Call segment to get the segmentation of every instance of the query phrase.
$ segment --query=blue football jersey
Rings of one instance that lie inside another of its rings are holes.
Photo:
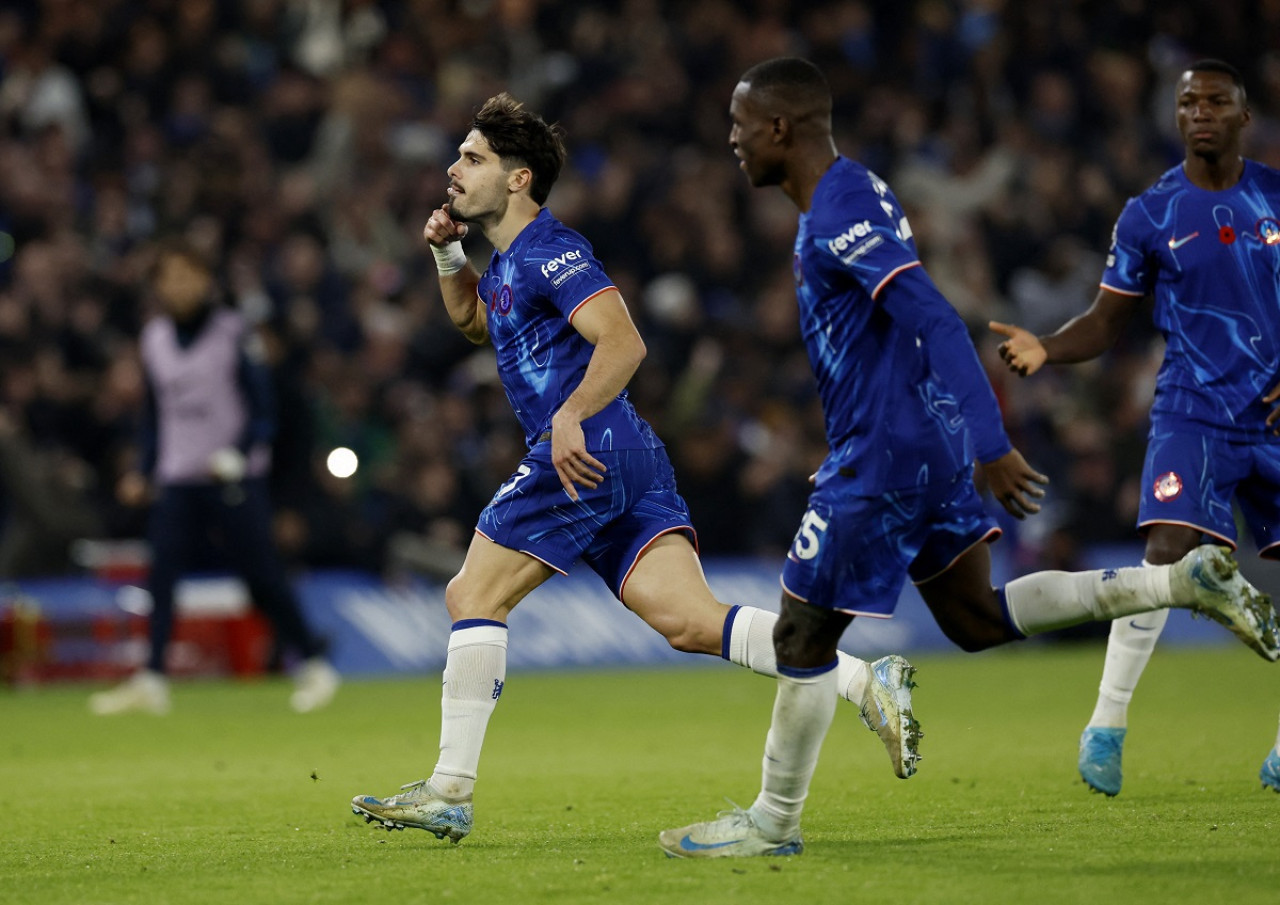
[[[995,399],[960,317],[923,272],[905,215],[886,183],[859,163],[840,156],[820,179],[809,210],[800,216],[794,262],[801,329],[822,401],[830,452],[817,475],[819,484],[837,473],[853,480],[852,492],[871,495],[948,479],[978,458],[987,463],[1010,450]],[[896,281],[892,307],[884,304],[885,287]]]
[[[545,208],[520,233],[504,253],[494,252],[476,290],[487,307],[488,335],[496,351],[500,381],[532,449],[550,429],[552,416],[581,382],[595,348],[570,324],[577,310],[602,292],[614,287],[583,236],[565,226]],[[582,423],[588,450],[657,448],[662,445],[647,423],[635,412],[625,390],[600,411]]]
[[[1167,171],[1151,188],[1128,202],[1117,222],[1101,286],[1123,295],[1154,296],[1154,322],[1167,341],[1165,357],[1157,378],[1153,416],[1171,416],[1191,421],[1218,436],[1252,439],[1267,437],[1264,421],[1270,409],[1260,398],[1280,380],[1280,172],[1247,160],[1238,184],[1224,191],[1206,191],[1191,184],[1180,165]]]

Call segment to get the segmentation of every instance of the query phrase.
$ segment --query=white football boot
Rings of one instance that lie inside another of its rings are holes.
[[[749,810],[735,809],[722,812],[716,820],[694,824],[681,828],[665,830],[659,834],[659,844],[669,857],[682,858],[704,858],[796,855],[802,853],[804,847],[802,838],[798,830],[792,838],[777,840],[768,838],[755,822]]]
[[[148,670],[140,670],[123,683],[109,690],[92,694],[89,699],[90,710],[97,715],[113,715],[128,712],[144,712],[156,715],[166,715],[170,709],[169,684],[164,675]]]

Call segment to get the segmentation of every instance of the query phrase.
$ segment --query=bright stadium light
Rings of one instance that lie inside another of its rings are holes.
[[[358,457],[350,448],[339,447],[332,450],[327,457],[326,463],[329,473],[335,477],[343,479],[351,477],[358,469]]]

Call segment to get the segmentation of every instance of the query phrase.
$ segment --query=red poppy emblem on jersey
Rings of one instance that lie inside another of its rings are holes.
[[[1219,231],[1219,239],[1222,244],[1232,244],[1236,239],[1236,234],[1234,228],[1228,225],[1223,225]]]
[[[1153,488],[1153,492],[1156,499],[1161,502],[1169,502],[1180,496],[1183,486],[1180,476],[1174,472],[1168,472],[1156,478]]]

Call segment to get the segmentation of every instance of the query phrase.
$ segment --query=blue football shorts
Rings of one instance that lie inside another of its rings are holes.
[[[579,501],[572,501],[562,486],[550,458],[550,443],[540,444],[529,453],[480,514],[476,531],[491,541],[537,558],[564,575],[579,557],[597,572],[620,600],[625,581],[646,547],[661,535],[681,530],[696,547],[696,537],[685,501],[677,491],[674,472],[664,448],[591,452],[608,469],[598,488],[577,487]]]
[[[1280,439],[1241,441],[1208,436],[1191,424],[1152,420],[1142,478],[1142,490],[1137,527],[1143,532],[1153,524],[1173,524],[1194,528],[1235,550],[1238,536],[1231,500],[1235,498],[1261,556],[1280,560]]]
[[[848,479],[833,476],[813,492],[783,569],[781,582],[787,594],[818,607],[885,619],[892,616],[908,574],[917,585],[939,576],[976,544],[995,540],[1002,532],[986,512],[973,484],[971,471],[967,468],[952,477],[923,486],[872,497],[857,496],[847,493]]]

